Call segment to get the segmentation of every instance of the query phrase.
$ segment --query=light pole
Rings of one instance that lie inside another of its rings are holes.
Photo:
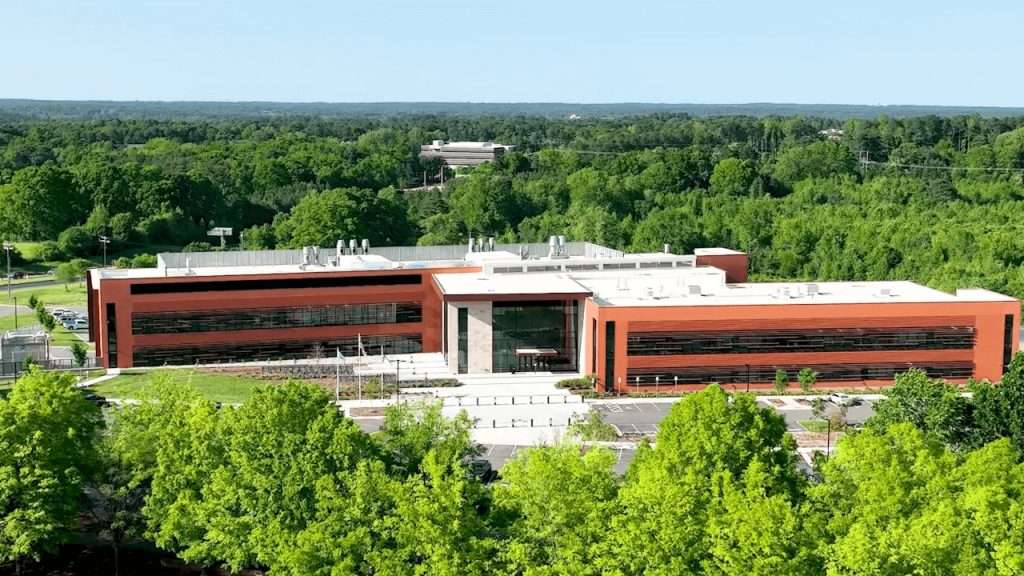
[[[17,298],[13,296],[14,310],[14,329],[17,330],[18,328],[18,309]]]
[[[14,248],[13,244],[9,242],[3,242],[3,248],[6,253],[6,257],[7,267],[6,266],[8,285],[8,298],[12,298],[12,277],[10,267],[11,269],[11,252]]]
[[[99,236],[99,241],[103,247],[103,266],[106,267],[107,265],[107,247],[110,242],[109,237],[105,236]]]
[[[336,404],[340,402],[340,370],[342,359],[340,351],[340,347],[336,347],[336,379],[335,396]]]
[[[395,359],[396,365],[396,404],[400,404],[400,365],[403,360],[399,359]]]

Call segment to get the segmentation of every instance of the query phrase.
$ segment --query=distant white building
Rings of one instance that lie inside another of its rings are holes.
[[[514,146],[499,144],[492,142],[449,142],[441,140],[434,140],[431,144],[421,145],[420,157],[426,159],[439,158],[448,166],[454,168],[476,166],[488,162],[493,161],[514,149]]]
[[[23,363],[28,358],[41,362],[49,359],[49,335],[44,331],[22,332],[9,331],[0,335],[0,363]]]
[[[839,141],[844,137],[844,132],[842,129],[834,128],[830,128],[822,130],[817,133],[824,138],[830,141]]]

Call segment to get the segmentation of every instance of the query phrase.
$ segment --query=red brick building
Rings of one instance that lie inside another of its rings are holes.
[[[161,254],[156,269],[90,271],[89,279],[90,337],[104,366],[121,367],[293,359],[354,353],[359,342],[367,352],[389,354],[435,352],[444,354],[453,373],[540,371],[594,374],[602,391],[615,392],[674,387],[690,389],[712,381],[743,388],[769,387],[780,368],[792,379],[802,367],[814,369],[820,383],[840,385],[883,384],[911,366],[957,382],[973,377],[997,380],[1019,343],[1020,305],[1016,299],[983,290],[961,290],[951,294],[904,282],[746,283],[747,255],[726,249],[698,249],[694,255],[628,254],[587,243],[560,243],[554,238],[550,244],[456,246],[370,249],[353,243],[330,250]]]

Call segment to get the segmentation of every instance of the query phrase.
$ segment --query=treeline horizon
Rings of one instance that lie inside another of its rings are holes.
[[[973,116],[829,120],[817,118],[728,116],[705,118],[664,114],[607,119],[567,120],[535,117],[449,116],[203,120],[31,120],[0,123],[0,238],[44,243],[37,257],[46,262],[97,255],[100,235],[112,238],[111,251],[210,250],[205,231],[212,226],[232,226],[247,249],[333,244],[340,238],[368,238],[373,245],[463,244],[468,236],[494,236],[503,242],[541,242],[555,234],[629,250],[659,250],[666,243],[680,254],[702,246],[725,246],[750,253],[752,278],[798,280],[913,280],[937,288],[982,287],[1024,297],[1024,224],[1018,216],[1024,205],[1024,116],[1004,118]],[[436,139],[494,141],[517,146],[514,152],[436,187],[419,188],[436,182],[439,164],[418,158],[420,145]]]
[[[984,106],[962,105],[754,102],[738,103],[638,102],[485,102],[463,101],[376,101],[354,102],[246,100],[154,100],[36,99],[0,98],[0,120],[59,119],[71,120],[100,119],[146,119],[179,120],[253,119],[282,117],[358,118],[363,117],[385,119],[400,116],[517,116],[549,118],[565,118],[571,115],[602,119],[652,115],[685,115],[697,117],[733,116],[776,117],[801,116],[842,121],[850,119],[872,119],[883,116],[899,119],[932,115],[942,117],[974,115],[988,118],[1024,116],[1024,106]]]

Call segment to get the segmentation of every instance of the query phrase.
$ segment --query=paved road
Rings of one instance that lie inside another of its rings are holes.
[[[628,402],[596,404],[592,407],[600,412],[605,421],[618,427],[624,434],[632,436],[645,435],[652,435],[657,432],[658,425],[672,407],[672,403],[662,402],[653,402],[641,399]],[[495,470],[500,470],[504,463],[525,447],[508,445],[484,445],[483,457],[489,461]],[[788,429],[793,432],[804,431],[798,422],[813,419],[810,407],[781,409],[777,410],[785,419]],[[849,407],[847,413],[847,422],[854,425],[863,424],[873,413],[873,400],[864,400],[860,405]],[[617,455],[616,472],[624,474],[635,454],[635,449],[614,449]],[[355,420],[365,432],[376,432],[380,427],[384,418],[359,418]],[[840,408],[830,403],[826,403],[825,417],[837,412]],[[775,407],[765,399],[758,399],[759,404],[768,407]]]
[[[597,404],[593,407],[600,412],[605,421],[616,426],[624,435],[649,435],[657,432],[657,426],[671,408],[672,404],[663,402],[656,403],[639,399],[632,402],[608,404]],[[785,418],[789,431],[803,431],[798,422],[812,419],[812,412],[809,407],[805,409],[785,409],[777,411]],[[873,401],[867,400],[860,405],[849,407],[847,415],[847,422],[854,425],[861,424],[873,414]],[[839,411],[838,407],[830,403],[826,403],[825,417]],[[759,399],[760,404],[767,407],[773,407],[767,400]]]
[[[483,445],[483,458],[487,459],[495,470],[500,470],[506,462],[510,459],[519,451],[528,447],[509,445]],[[620,474],[624,474],[633,458],[636,450],[623,448],[612,450],[616,453],[617,459],[615,471]],[[354,419],[363,431],[371,433],[379,430],[384,418],[358,418]]]
[[[17,284],[13,284],[11,287],[12,291],[16,292],[22,290],[32,289],[60,285],[63,283],[58,280],[51,279],[49,280],[41,280],[37,282],[32,282]],[[7,287],[6,282],[2,282],[0,284],[0,288],[6,293]]]

